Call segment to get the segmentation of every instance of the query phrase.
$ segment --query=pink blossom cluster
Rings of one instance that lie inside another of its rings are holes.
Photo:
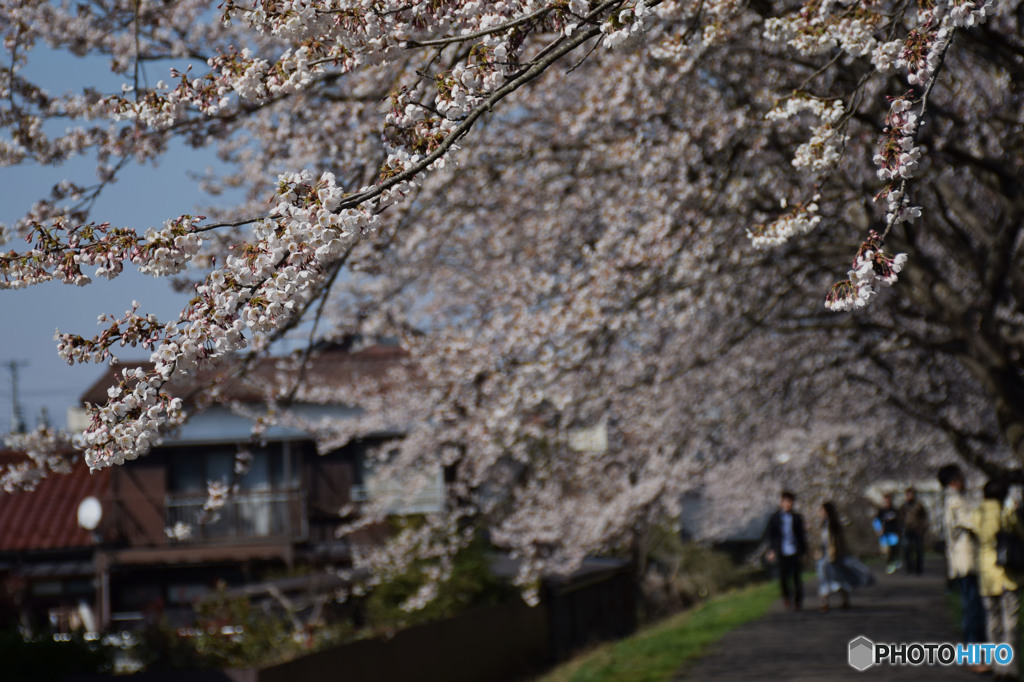
[[[853,269],[849,271],[849,278],[834,285],[826,297],[825,307],[833,311],[849,311],[865,306],[877,291],[877,285],[890,286],[896,282],[898,274],[902,269],[907,260],[907,255],[903,253],[891,257],[883,251],[881,237],[873,231],[861,246],[853,263]]]
[[[891,189],[886,196],[887,207],[886,220],[886,224],[892,226],[902,222],[912,222],[921,216],[922,210],[920,206],[914,206],[910,205],[901,189]]]
[[[94,469],[120,464],[146,453],[151,446],[160,442],[162,434],[168,429],[183,423],[185,417],[180,399],[159,391],[167,378],[160,372],[145,372],[142,368],[131,369],[125,368],[117,385],[108,388],[108,402],[102,406],[93,406],[90,428],[76,438],[76,445],[84,450],[87,463]]]
[[[132,308],[119,318],[106,314],[101,314],[97,319],[98,324],[108,324],[107,328],[93,339],[85,339],[79,335],[56,332],[53,339],[57,342],[57,354],[70,365],[88,362],[101,363],[114,358],[111,348],[115,346],[133,346],[140,345],[144,348],[152,348],[167,329],[153,314],[142,316],[136,314],[140,304],[133,300]]]
[[[795,168],[804,169],[815,174],[821,174],[833,170],[838,163],[847,139],[841,128],[845,110],[842,100],[838,99],[828,100],[798,94],[789,97],[766,114],[766,120],[773,121],[787,120],[803,112],[808,112],[820,119],[820,124],[812,127],[811,139],[797,146],[792,163]]]
[[[206,525],[216,523],[220,518],[220,512],[225,507],[234,491],[233,487],[223,480],[207,481],[207,496],[203,503],[201,510],[196,517],[196,522],[200,525]]]
[[[908,37],[898,60],[896,64],[897,68],[905,68],[908,73],[907,79],[909,84],[913,86],[921,86],[928,83],[939,64],[947,43],[952,34],[951,29],[944,27],[937,31],[921,30],[912,31]]]
[[[818,203],[820,195],[815,195],[814,200],[806,205],[800,204],[796,205],[786,214],[767,224],[758,226],[747,231],[747,236],[755,248],[768,248],[778,246],[785,243],[794,236],[806,234],[815,229],[821,221]]]
[[[876,70],[882,73],[886,73],[896,70],[899,58],[904,48],[904,42],[901,40],[891,40],[879,43],[872,52],[871,61]]]
[[[836,2],[812,2],[787,15],[767,18],[764,23],[763,36],[771,42],[785,43],[802,54],[813,55],[825,53],[837,47],[853,57],[862,57],[872,53],[878,44],[875,34],[883,20],[879,15],[864,11],[858,3]]]
[[[992,12],[994,3],[987,0],[967,0],[963,2],[950,2],[947,12],[950,24],[955,27],[971,27],[984,23],[988,15]]]
[[[882,181],[912,178],[921,155],[921,150],[916,144],[916,136],[919,123],[917,114],[912,110],[912,100],[905,96],[892,100],[884,131],[886,135],[881,150],[873,159],[878,168],[877,175]]]
[[[609,48],[614,48],[619,46],[632,36],[637,35],[643,31],[645,19],[650,10],[645,0],[635,0],[634,2],[624,3],[622,8],[612,13],[608,20],[603,23],[601,29],[604,36],[604,43]]]
[[[181,521],[177,521],[171,526],[165,528],[165,533],[168,539],[178,542],[186,542],[192,538],[194,533],[193,528],[190,524]]]
[[[7,449],[23,454],[26,458],[22,461],[11,463],[0,469],[0,488],[6,493],[13,493],[19,491],[31,491],[50,473],[65,474],[70,473],[73,460],[73,453],[70,440],[66,434],[46,426],[41,426],[26,433],[13,433],[5,436],[5,445]]]
[[[166,222],[161,230],[149,229],[143,238],[139,238],[133,229],[111,227],[108,223],[74,225],[66,215],[59,214],[30,221],[25,239],[33,248],[23,252],[11,251],[0,256],[0,288],[18,288],[55,279],[66,283],[84,286],[92,280],[82,267],[95,267],[95,275],[111,279],[121,274],[125,260],[137,265],[141,271],[158,276],[179,273],[198,251],[202,243],[194,226],[204,218],[185,215]]]

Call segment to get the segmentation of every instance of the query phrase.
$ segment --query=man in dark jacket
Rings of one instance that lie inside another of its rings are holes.
[[[786,608],[801,609],[803,600],[803,589],[801,577],[803,557],[807,551],[805,528],[801,515],[793,510],[796,495],[785,490],[780,497],[779,509],[770,516],[766,532],[770,548],[768,559],[777,561],[782,594]]]

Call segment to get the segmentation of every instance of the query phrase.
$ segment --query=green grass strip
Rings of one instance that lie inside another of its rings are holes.
[[[708,647],[734,628],[761,617],[779,597],[778,583],[770,582],[747,587],[715,598],[691,610],[677,614],[643,629],[629,638],[599,646],[563,664],[536,682],[667,682],[682,667],[693,662],[708,651]]]

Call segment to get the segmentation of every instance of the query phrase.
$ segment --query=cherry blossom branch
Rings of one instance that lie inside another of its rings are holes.
[[[950,31],[939,51],[935,66],[921,96],[917,101],[919,108],[917,114],[918,125],[914,128],[910,138],[912,147],[916,147],[924,121],[928,103],[928,99],[942,69],[947,52],[952,43],[955,32]],[[891,210],[881,237],[884,240],[894,226],[901,222],[901,213],[908,200],[906,194],[906,186],[909,178],[902,175],[899,186],[895,191],[901,202],[899,210]]]
[[[547,6],[518,18],[490,28],[458,36],[425,40],[418,40],[412,39],[405,41],[404,47],[411,48],[443,46],[464,42],[478,38],[503,32],[541,17],[553,11],[555,7]]]
[[[921,213],[920,207],[910,206],[907,191],[908,181],[914,174],[921,153],[918,142],[929,95],[937,80],[957,26],[951,19],[956,8],[938,22],[939,27],[926,37],[912,30],[903,49],[901,60],[907,64],[910,72],[908,79],[911,85],[923,85],[922,96],[914,103],[906,96],[893,99],[885,131],[887,135],[880,153],[874,157],[880,167],[878,177],[889,182],[879,195],[886,198],[888,210],[881,235],[873,230],[861,245],[848,278],[833,285],[826,297],[825,307],[835,311],[850,310],[865,306],[877,291],[877,285],[893,285],[907,258],[906,254],[886,255],[882,249],[885,238],[896,224],[915,220]],[[918,107],[916,113],[910,111],[915,103]]]
[[[540,76],[552,65],[600,32],[600,28],[591,28],[574,35],[559,47],[535,63],[519,75],[508,81],[471,110],[444,138],[432,152],[400,173],[383,181],[373,188],[345,197],[339,204],[339,208],[353,208],[379,196],[389,189],[412,179],[445,155],[450,148],[461,138],[467,134],[475,122],[484,114],[490,112],[497,103],[516,90]]]

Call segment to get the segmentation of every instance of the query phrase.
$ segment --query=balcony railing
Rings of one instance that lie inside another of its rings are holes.
[[[436,473],[431,476],[416,490],[410,493],[400,482],[390,480],[368,473],[365,485],[352,485],[350,493],[353,502],[382,502],[387,505],[389,513],[400,515],[439,512],[445,510],[446,498],[446,491],[442,472],[439,468]]]
[[[249,491],[231,495],[222,508],[213,512],[203,510],[207,497],[168,496],[166,500],[167,527],[172,530],[179,523],[189,529],[184,537],[172,538],[172,542],[225,542],[270,539],[301,541],[308,538],[304,491],[293,490],[289,491]]]

